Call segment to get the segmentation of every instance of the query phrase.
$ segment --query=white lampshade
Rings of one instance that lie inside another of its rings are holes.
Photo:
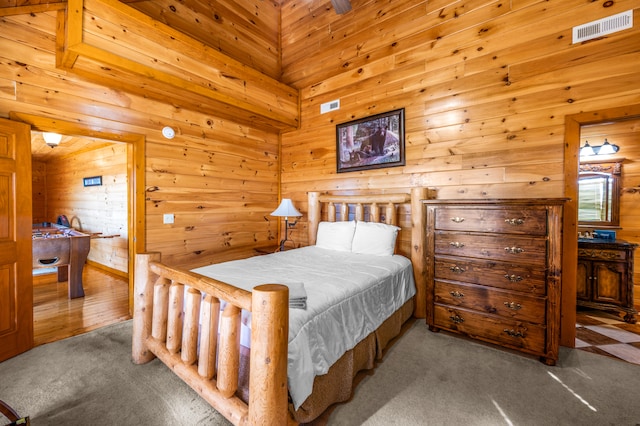
[[[61,141],[62,137],[62,135],[56,133],[48,132],[43,132],[42,135],[45,142],[48,146],[53,147],[58,146]]]
[[[604,142],[604,143],[600,148],[598,152],[598,155],[610,155],[615,153],[618,152],[619,148],[617,145],[613,145],[608,142],[606,138]]]
[[[298,217],[303,215],[293,206],[291,199],[283,198],[281,202],[277,209],[271,213],[272,216],[287,217]]]
[[[593,149],[589,144],[587,141],[584,146],[580,148],[580,155],[581,157],[595,155],[595,153]]]

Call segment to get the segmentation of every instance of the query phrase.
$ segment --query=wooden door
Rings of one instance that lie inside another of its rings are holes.
[[[591,261],[589,261],[578,259],[577,277],[576,282],[576,287],[577,299],[587,301],[591,301],[591,286],[592,280]]]
[[[623,305],[624,294],[623,296],[624,285],[627,281],[626,266],[624,263],[616,262],[594,262],[592,274],[594,279],[593,292],[593,301],[604,303],[611,303],[619,306]]]
[[[30,125],[0,119],[0,362],[33,348],[33,302],[31,225],[32,215],[32,200],[30,134]]]

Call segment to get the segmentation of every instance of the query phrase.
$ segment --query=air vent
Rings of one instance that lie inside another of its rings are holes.
[[[593,39],[633,27],[633,11],[629,10],[612,16],[587,23],[573,28],[573,44],[578,43]]]
[[[321,114],[340,109],[340,100],[338,99],[339,100],[335,100],[322,104],[320,110]]]

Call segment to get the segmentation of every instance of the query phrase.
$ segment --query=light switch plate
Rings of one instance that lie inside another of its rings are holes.
[[[163,223],[166,224],[173,224],[174,222],[174,214],[164,214],[163,217]]]

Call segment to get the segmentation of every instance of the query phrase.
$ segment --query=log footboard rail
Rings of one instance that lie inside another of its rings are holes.
[[[292,421],[288,413],[287,372],[288,310],[288,288],[282,285],[270,284],[257,286],[250,292],[216,280],[161,264],[159,253],[136,254],[132,355],[133,363],[143,364],[157,357],[213,407],[235,425],[284,425]],[[251,312],[251,351],[249,373],[249,403],[245,403],[236,394],[239,386],[241,313],[243,309]],[[227,302],[221,311],[221,301]]]

